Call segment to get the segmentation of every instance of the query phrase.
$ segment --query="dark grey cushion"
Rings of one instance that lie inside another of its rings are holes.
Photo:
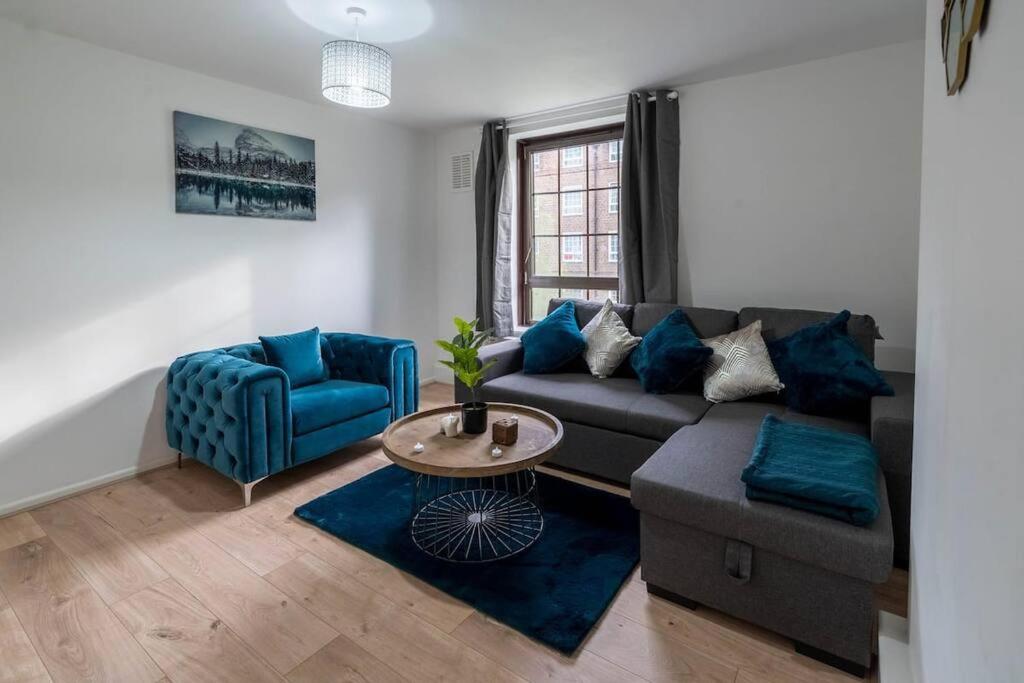
[[[770,413],[789,419],[863,434],[867,426],[860,423],[794,414],[786,415],[785,408],[777,405],[752,403],[726,403],[712,406],[698,424],[684,428],[671,437],[631,478],[631,496],[634,506],[642,512],[690,526],[721,536],[740,540],[762,549],[846,575],[874,582],[884,581],[888,576],[892,562],[893,538],[884,478],[879,469],[879,517],[868,527],[858,527],[815,514],[778,505],[747,500],[740,476],[749,459],[764,415]]]
[[[636,400],[630,407],[627,428],[628,434],[665,441],[682,427],[697,423],[712,405],[698,393],[648,394],[641,391]]]
[[[705,308],[679,306],[674,304],[654,303],[641,303],[634,307],[633,323],[630,329],[635,335],[644,336],[664,318],[677,308],[681,308],[687,316],[699,338],[708,338],[725,334],[737,330],[737,313],[733,311]]]
[[[548,314],[552,312],[566,301],[573,301],[577,323],[581,329],[594,318],[603,306],[604,302],[580,300],[582,299],[554,298],[549,301]],[[627,328],[632,328],[634,313],[633,306],[625,304],[613,304],[613,311],[618,314]]]
[[[752,307],[740,309],[738,321],[739,327],[744,327],[758,320],[762,320],[762,334],[767,342],[784,337],[810,325],[831,320],[837,313],[796,309],[787,309]],[[858,343],[870,360],[875,360],[875,339],[881,339],[876,322],[870,315],[858,314],[851,316],[847,328],[848,332]]]
[[[697,422],[710,406],[701,396],[693,394],[677,394],[655,395],[645,393],[636,379],[614,377],[602,379],[575,373],[563,373],[544,375],[527,375],[515,373],[497,378],[483,385],[479,394],[487,401],[520,403],[542,409],[563,420],[631,435],[660,440],[666,439],[681,427]]]

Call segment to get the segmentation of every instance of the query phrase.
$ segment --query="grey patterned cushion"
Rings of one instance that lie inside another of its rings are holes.
[[[705,365],[704,395],[707,400],[715,403],[740,399],[769,392],[777,392],[784,388],[773,366],[761,333],[761,321],[758,320],[732,333],[702,340],[705,345],[713,349],[713,354]]]
[[[614,304],[609,298],[600,311],[580,330],[586,341],[584,358],[592,375],[599,378],[605,378],[611,375],[640,342],[642,338],[633,336],[619,315],[613,310]]]

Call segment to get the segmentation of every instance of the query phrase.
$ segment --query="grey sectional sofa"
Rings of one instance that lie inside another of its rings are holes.
[[[699,376],[673,394],[645,394],[627,366],[608,379],[591,378],[581,360],[553,375],[523,375],[522,347],[515,339],[482,348],[481,360],[496,360],[479,392],[483,400],[522,403],[546,410],[563,420],[566,438],[553,464],[631,486],[632,503],[641,513],[642,573],[650,591],[692,607],[700,602],[777,631],[796,640],[798,650],[855,673],[870,665],[874,614],[872,585],[886,581],[893,563],[905,566],[908,543],[913,400],[913,376],[906,373],[884,373],[897,392],[894,397],[876,397],[865,414],[836,419],[794,413],[776,395],[714,405],[703,400]],[[740,474],[749,459],[762,418],[769,413],[791,420],[869,436],[879,451],[881,514],[871,526],[861,528],[791,508],[746,500]],[[832,317],[834,313],[786,309],[748,308],[737,311],[682,307],[701,338],[713,337],[760,320],[766,339],[776,338]],[[639,304],[615,309],[634,333],[643,336],[676,306],[664,304]],[[877,327],[869,315],[853,315],[848,330],[872,360]],[[576,301],[577,321],[581,327],[599,311],[600,304]],[[468,401],[468,390],[456,384],[456,399]],[[549,311],[564,301],[552,299]]]

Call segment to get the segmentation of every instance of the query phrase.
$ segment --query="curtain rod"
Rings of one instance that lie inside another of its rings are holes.
[[[499,127],[509,127],[517,121],[529,119],[549,117],[557,119],[561,113],[568,112],[567,117],[577,113],[584,113],[592,109],[596,113],[614,108],[625,107],[623,103],[628,94],[622,94],[548,109],[530,113],[516,115],[505,118],[505,125]],[[667,99],[672,100],[678,99],[678,92],[672,89],[668,94]],[[653,93],[649,93],[648,101],[653,103],[656,99]],[[606,107],[600,105],[611,105]]]

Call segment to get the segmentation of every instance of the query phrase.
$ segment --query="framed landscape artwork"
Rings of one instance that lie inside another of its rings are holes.
[[[315,142],[309,139],[182,112],[173,113],[175,164],[175,206],[178,213],[207,214],[301,220],[316,220]]]

